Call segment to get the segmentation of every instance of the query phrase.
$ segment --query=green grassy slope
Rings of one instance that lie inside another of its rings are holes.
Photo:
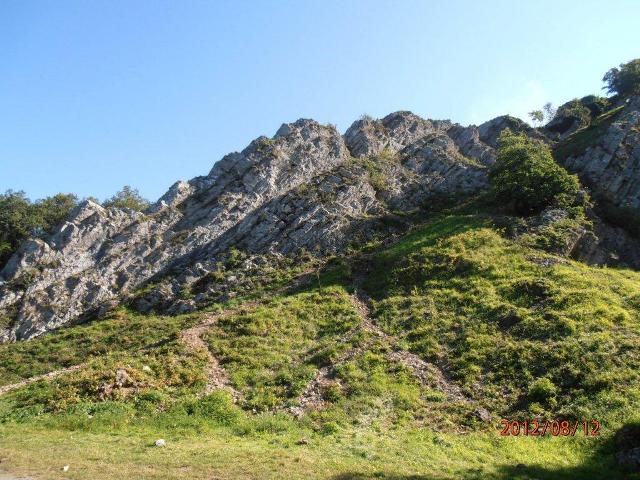
[[[305,286],[252,301],[237,300],[234,306],[213,305],[210,312],[178,317],[141,316],[122,309],[110,319],[58,331],[29,342],[0,346],[0,386],[68,365],[85,364],[80,370],[51,380],[43,380],[0,396],[0,469],[47,478],[182,478],[323,478],[346,479],[381,478],[405,479],[458,478],[633,478],[615,469],[611,436],[624,422],[637,418],[639,393],[640,274],[632,271],[590,267],[506,238],[487,215],[454,214],[438,218],[378,251],[333,260]],[[495,425],[500,418],[532,418],[596,418],[603,423],[600,437],[550,438],[501,437]],[[186,346],[180,339],[181,331],[217,315],[204,337],[240,397],[235,405],[226,391],[199,397],[207,382],[207,356]],[[396,353],[408,351],[435,366],[467,399],[453,401],[437,384],[421,381]],[[319,407],[297,417],[289,413],[321,371],[329,371]],[[118,369],[125,369],[136,386],[103,393]],[[495,417],[491,425],[478,421],[473,413],[483,406]],[[358,299],[371,295],[370,315],[378,326],[371,327]],[[167,449],[152,447],[154,439],[167,438]],[[73,466],[63,477],[59,463]]]
[[[609,416],[618,411],[622,418],[634,409],[640,396],[640,338],[640,274],[634,271],[596,268],[545,253],[503,238],[497,230],[482,225],[479,217],[453,216],[434,222],[375,259],[367,286],[377,299],[375,313],[381,326],[405,340],[407,347],[427,360],[447,366],[451,375],[469,393],[492,410],[504,414],[539,415],[571,417]]]

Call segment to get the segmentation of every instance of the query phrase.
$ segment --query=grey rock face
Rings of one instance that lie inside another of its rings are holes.
[[[451,127],[447,133],[454,141],[463,155],[475,159],[483,165],[492,165],[495,161],[494,148],[481,140],[479,128],[475,126],[464,127],[456,125]]]
[[[234,247],[248,253],[251,258],[291,258],[302,250],[322,255],[342,251],[355,241],[366,240],[387,222],[380,221],[395,210],[414,210],[439,197],[469,195],[487,186],[486,167],[495,161],[495,140],[504,127],[521,128],[534,136],[540,134],[505,116],[477,127],[461,127],[450,122],[425,120],[409,112],[395,112],[378,121],[366,118],[356,121],[342,137],[335,129],[308,119],[282,125],[273,138],[259,137],[241,152],[230,153],[216,163],[207,175],[176,183],[144,213],[114,208],[107,209],[87,200],[49,237],[25,242],[0,273],[0,315],[11,319],[9,328],[0,332],[0,342],[32,338],[56,328],[99,316],[126,300],[144,312],[156,309],[176,313],[190,311],[201,305],[205,298],[216,298],[215,292],[201,292],[191,299],[179,298],[182,290],[220,272],[219,265]],[[232,289],[236,279],[230,278],[207,284]]]
[[[202,253],[216,251],[214,245],[217,239],[244,220],[249,215],[279,196],[343,162],[349,155],[342,138],[335,130],[309,120],[300,120],[288,126],[288,134],[271,139],[260,137],[241,152],[228,155],[215,165],[207,177],[198,177],[189,182],[178,182],[155,204],[145,213],[104,208],[90,201],[83,203],[47,241],[37,240],[26,242],[1,272],[0,313],[15,318],[10,330],[0,333],[2,340],[30,338],[54,328],[98,314],[113,306],[122,295],[139,287],[153,277],[165,273],[176,265],[183,266]],[[228,238],[226,245],[233,244],[236,239]]]
[[[551,138],[555,140],[561,140],[566,138],[576,131],[589,125],[593,119],[603,113],[610,103],[608,99],[594,95],[590,95],[579,99],[575,99],[564,104],[559,107],[554,117],[544,128],[545,133]]]
[[[573,257],[581,261],[594,265],[602,265],[640,269],[640,240],[633,237],[622,228],[609,225],[594,215],[591,219],[593,223],[593,229],[585,232],[580,238],[573,252]]]
[[[497,147],[497,141],[500,134],[504,129],[508,128],[515,133],[524,133],[530,137],[543,141],[547,141],[547,138],[537,130],[532,128],[520,119],[508,115],[504,115],[488,121],[480,125],[478,128],[479,137],[481,141],[493,147]]]
[[[397,152],[421,138],[432,133],[445,131],[452,126],[451,122],[425,120],[409,112],[397,112],[389,115],[380,120],[374,120],[367,117],[354,122],[346,132],[344,137],[347,146],[354,157],[361,157],[378,154],[385,148],[393,152]]]
[[[408,210],[428,204],[429,199],[446,196],[462,196],[471,194],[487,186],[486,168],[477,162],[462,155],[455,143],[450,137],[443,133],[433,133],[424,137],[402,150],[402,161],[390,177],[390,184],[388,190],[382,193],[382,197],[393,210]]]
[[[565,166],[570,170],[578,173],[582,181],[590,187],[595,197],[617,207],[627,209],[640,214],[640,97],[634,97],[624,108],[615,121],[611,124],[606,132],[595,144],[578,156],[570,157],[565,160]]]
[[[547,142],[547,138],[540,132],[532,128],[520,119],[506,115],[488,121],[478,126],[473,125],[468,127],[462,127],[458,125],[453,125],[447,133],[453,139],[463,155],[475,159],[483,165],[492,165],[495,161],[495,150],[500,133],[507,128],[516,133],[523,133],[532,138],[545,142]]]

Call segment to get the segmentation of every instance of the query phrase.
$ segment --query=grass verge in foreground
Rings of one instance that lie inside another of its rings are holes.
[[[173,435],[153,428],[139,429],[123,434],[95,433],[41,428],[36,425],[24,425],[19,430],[3,424],[0,428],[0,468],[19,475],[32,475],[39,479],[71,478],[96,480],[117,478],[160,479],[186,478],[195,479],[331,479],[338,480],[380,478],[400,480],[459,479],[595,479],[640,478],[636,475],[627,475],[614,469],[613,455],[606,453],[607,443],[595,438],[528,438],[500,437],[497,432],[481,432],[465,435],[435,433],[428,430],[405,429],[382,432],[366,430],[350,430],[331,436],[310,435],[304,443],[299,441],[305,430],[293,428],[276,433],[258,431],[241,437],[229,429],[216,429],[205,435]],[[167,448],[153,447],[153,441],[161,436],[167,439]],[[62,465],[70,465],[69,472],[61,472]]]

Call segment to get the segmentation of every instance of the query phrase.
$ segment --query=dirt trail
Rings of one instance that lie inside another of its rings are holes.
[[[231,386],[229,376],[210,349],[208,343],[202,338],[209,328],[215,324],[222,317],[232,314],[235,310],[209,315],[204,322],[181,332],[181,339],[186,346],[193,350],[204,352],[207,358],[207,384],[204,391],[201,395],[206,395],[211,393],[216,390],[224,389],[230,392],[236,402],[241,398],[241,394]]]
[[[468,400],[457,385],[453,384],[439,367],[434,364],[425,361],[415,354],[399,348],[397,338],[384,332],[380,328],[372,319],[370,315],[371,307],[371,299],[362,288],[361,281],[354,297],[354,301],[362,317],[365,327],[370,331],[386,342],[393,350],[389,355],[389,358],[407,367],[420,382],[424,386],[435,388],[445,393],[450,400],[457,401],[468,401]]]
[[[437,366],[423,360],[418,356],[410,352],[401,350],[390,352],[389,358],[398,362],[410,369],[413,374],[423,386],[434,388],[446,394],[449,400],[465,402],[469,401],[458,386],[452,383]]]
[[[325,393],[329,387],[335,383],[334,377],[338,366],[349,361],[367,349],[373,341],[371,340],[358,347],[349,349],[341,355],[330,365],[320,368],[317,372],[314,378],[307,386],[305,390],[298,399],[299,406],[290,408],[290,411],[298,416],[306,410],[320,408],[326,405],[325,397]]]
[[[232,387],[228,374],[221,365],[219,361],[211,351],[208,344],[203,338],[206,332],[223,317],[231,315],[243,308],[251,308],[259,305],[265,301],[256,300],[222,312],[208,315],[203,323],[197,325],[181,332],[181,339],[185,345],[194,350],[198,350],[204,352],[207,357],[207,385],[202,395],[206,395],[216,390],[223,389],[229,391],[236,402],[241,399],[242,394]],[[272,296],[301,287],[310,281],[313,270],[309,268],[303,272],[289,284],[272,292]]]
[[[0,386],[0,396],[14,390],[38,381],[45,379],[52,379],[64,374],[72,372],[79,369],[86,364],[81,364],[66,368],[57,370],[28,378],[16,383],[4,386]]]
[[[392,351],[387,355],[390,359],[403,365],[409,369],[422,386],[438,390],[446,394],[449,400],[460,402],[470,402],[458,386],[451,382],[443,371],[438,366],[425,361],[415,354],[399,348],[397,338],[384,332],[371,317],[371,309],[372,301],[363,288],[365,276],[359,275],[354,279],[355,293],[351,298],[361,317],[360,328],[372,334],[380,340],[391,347]],[[326,390],[335,382],[334,377],[337,366],[353,358],[365,350],[373,342],[371,341],[364,345],[348,350],[331,365],[322,367],[298,399],[299,406],[290,409],[294,414],[301,415],[305,410],[322,408],[327,403],[324,398]]]

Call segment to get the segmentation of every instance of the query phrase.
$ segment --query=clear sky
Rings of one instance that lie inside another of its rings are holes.
[[[427,118],[450,119],[464,124],[478,123],[507,112],[521,117],[548,101],[558,104],[578,96],[600,92],[602,75],[611,67],[640,56],[640,0],[471,1],[281,0],[262,1],[60,0],[4,0],[0,2],[0,190],[23,190],[34,199],[62,191],[104,199],[128,183],[155,200],[176,180],[204,174],[226,153],[242,149],[257,135],[273,135],[281,123],[303,117],[336,124],[342,132],[364,112],[377,118],[398,110],[410,110]]]

